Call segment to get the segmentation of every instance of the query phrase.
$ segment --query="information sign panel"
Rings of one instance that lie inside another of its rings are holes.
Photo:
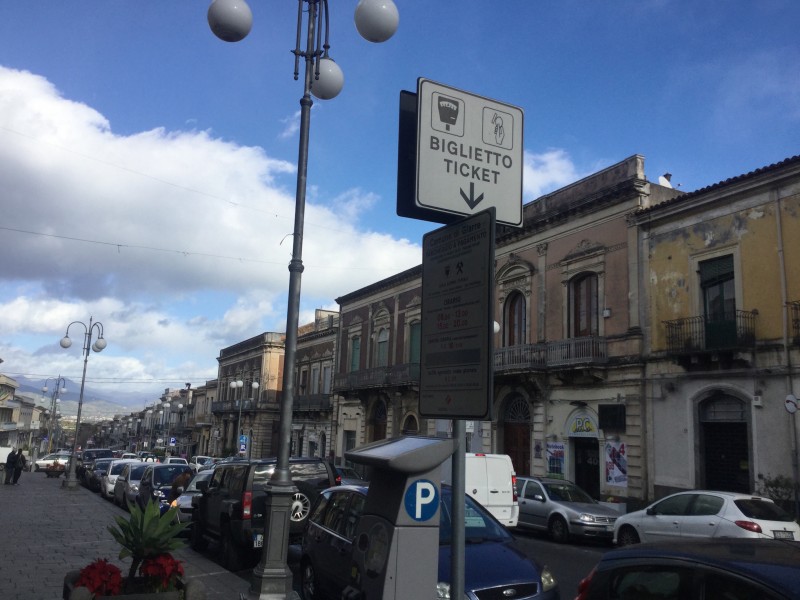
[[[494,208],[429,233],[423,237],[421,351],[420,388],[420,412],[423,416],[443,418],[483,418],[488,415],[492,396],[492,364],[491,360],[493,327],[492,302],[493,293],[494,233],[495,229]]]
[[[416,203],[417,207],[468,216],[491,207],[496,208],[496,222],[517,227],[522,225],[523,112],[520,108],[420,78],[418,82],[417,102]]]

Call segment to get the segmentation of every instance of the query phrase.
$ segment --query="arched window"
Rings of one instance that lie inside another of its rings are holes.
[[[402,435],[416,435],[419,431],[419,427],[417,419],[414,415],[408,415],[404,420],[402,430]]]
[[[505,305],[505,313],[504,346],[511,346],[520,345],[525,343],[526,321],[526,308],[524,295],[518,292],[513,292],[507,299]]]
[[[569,332],[571,337],[580,337],[598,334],[598,279],[596,273],[584,273],[575,277],[570,283]]]
[[[375,366],[379,367],[388,366],[389,344],[389,332],[388,328],[382,328],[378,333],[377,337],[376,354],[376,362]]]

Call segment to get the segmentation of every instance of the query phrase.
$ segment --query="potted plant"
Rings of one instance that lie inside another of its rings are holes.
[[[153,598],[160,600],[191,600],[190,592],[183,580],[183,565],[169,553],[185,545],[177,536],[187,527],[189,523],[180,523],[177,518],[177,508],[172,508],[162,515],[158,503],[150,501],[142,510],[137,504],[129,504],[130,514],[128,518],[121,516],[115,517],[116,524],[107,528],[121,547],[118,559],[131,558],[131,564],[126,577],[117,566],[104,559],[98,559],[80,570],[71,572],[65,577],[64,600],[100,600],[118,595],[130,600],[143,600]]]
[[[49,478],[52,477],[58,478],[61,474],[65,472],[65,465],[56,459],[50,467],[45,469],[46,476]]]

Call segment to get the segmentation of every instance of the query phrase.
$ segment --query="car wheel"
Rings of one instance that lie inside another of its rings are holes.
[[[208,542],[204,536],[202,526],[199,522],[193,520],[190,530],[190,544],[192,549],[198,552],[206,550],[208,546]]]
[[[222,531],[220,548],[221,560],[222,566],[232,572],[240,571],[242,567],[242,562],[239,549],[234,541],[229,525],[224,525]]]
[[[555,516],[550,521],[548,527],[549,535],[554,542],[561,543],[567,542],[569,538],[569,532],[567,523],[561,516]]]
[[[316,574],[314,567],[310,560],[306,559],[303,563],[301,569],[301,589],[303,600],[317,600],[318,598]]]
[[[634,528],[630,526],[625,526],[620,529],[617,537],[617,541],[619,546],[626,546],[640,543],[640,539],[638,534]]]
[[[295,527],[302,527],[310,513],[312,502],[309,494],[305,491],[301,489],[293,495],[290,514],[290,518]]]

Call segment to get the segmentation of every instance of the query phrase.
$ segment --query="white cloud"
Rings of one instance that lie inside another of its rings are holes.
[[[533,153],[528,151],[524,152],[523,185],[524,202],[529,202],[543,195],[570,183],[577,181],[581,177],[567,152],[561,149],[550,149],[542,153]]]

